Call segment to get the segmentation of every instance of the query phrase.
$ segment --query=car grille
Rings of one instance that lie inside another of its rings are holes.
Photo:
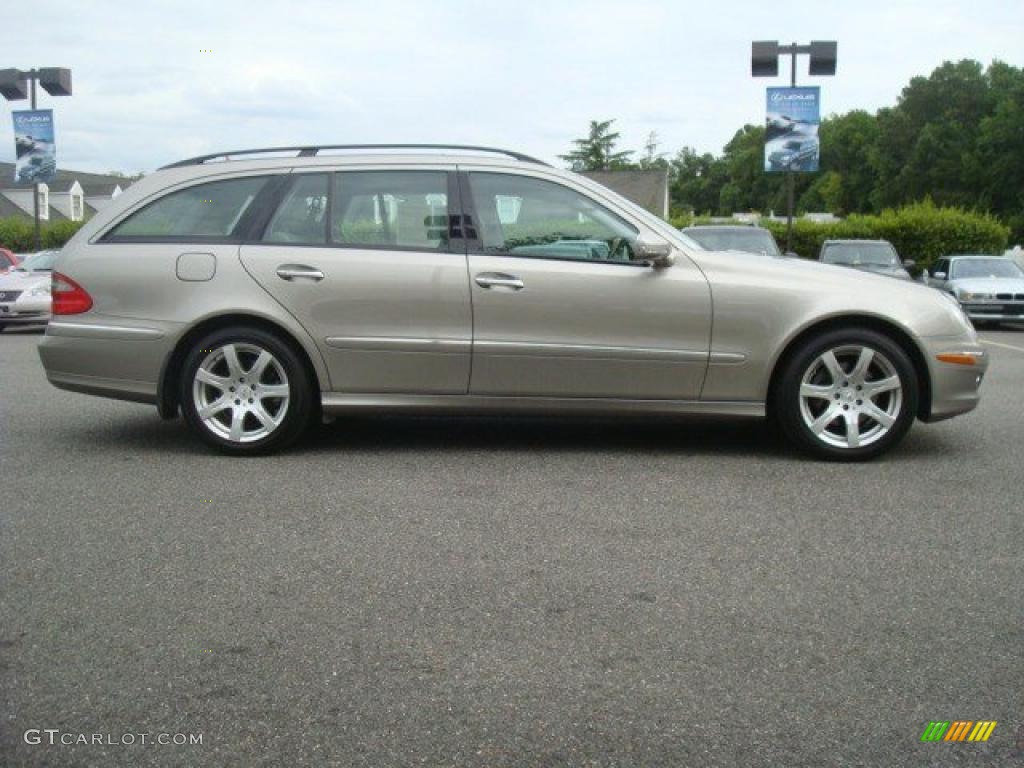
[[[995,295],[997,299],[1003,301],[1024,301],[1024,293],[1013,294],[1011,293],[999,293]]]
[[[16,300],[23,291],[0,291],[0,302],[12,302]]]

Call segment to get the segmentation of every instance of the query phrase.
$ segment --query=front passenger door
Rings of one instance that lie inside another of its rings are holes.
[[[674,266],[657,269],[632,260],[632,246],[639,234],[638,228],[582,191],[544,176],[490,172],[462,173],[461,197],[472,228],[468,227],[470,284],[474,321],[471,395],[648,399],[698,399],[708,360],[711,317],[710,289],[699,269],[680,252]]]

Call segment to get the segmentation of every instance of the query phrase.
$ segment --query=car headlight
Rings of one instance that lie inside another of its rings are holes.
[[[47,296],[51,295],[51,287],[49,283],[44,283],[33,288],[28,291],[28,296],[32,297]]]
[[[958,290],[957,293],[958,298],[964,301],[989,300],[994,298],[994,294],[985,292],[973,292],[965,290]]]

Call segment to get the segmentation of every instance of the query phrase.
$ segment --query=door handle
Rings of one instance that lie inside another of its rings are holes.
[[[524,289],[524,284],[522,280],[516,276],[502,273],[480,273],[475,278],[476,284],[483,288],[502,288],[516,291]]]
[[[279,266],[275,272],[282,280],[292,281],[297,278],[302,278],[309,279],[315,282],[323,280],[325,276],[323,272],[315,268],[303,265],[288,264]]]

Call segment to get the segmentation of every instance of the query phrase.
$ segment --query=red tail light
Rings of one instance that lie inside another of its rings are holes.
[[[53,272],[51,279],[52,313],[56,315],[69,315],[83,313],[92,308],[93,302],[91,297],[82,286],[70,278],[58,272]]]

